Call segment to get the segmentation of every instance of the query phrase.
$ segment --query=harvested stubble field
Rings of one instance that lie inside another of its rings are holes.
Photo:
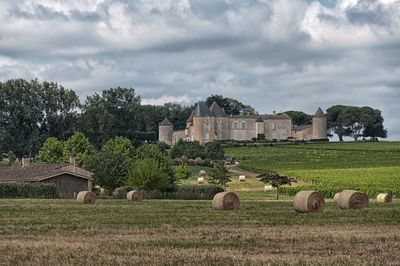
[[[385,205],[371,204],[370,208],[358,211],[341,211],[333,202],[328,202],[324,213],[314,214],[298,214],[293,211],[290,201],[242,201],[240,211],[216,211],[211,208],[211,201],[192,201],[152,200],[134,203],[124,200],[98,200],[94,206],[78,205],[72,200],[0,200],[0,264],[24,265],[28,264],[45,265],[83,264],[94,265],[126,264],[149,265],[249,265],[281,264],[314,265],[379,265],[398,264],[400,260],[400,209],[398,201]]]

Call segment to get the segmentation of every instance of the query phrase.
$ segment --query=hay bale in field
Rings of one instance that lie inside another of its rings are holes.
[[[135,190],[134,190],[127,192],[127,199],[131,201],[141,201],[143,198],[143,193],[139,191]]]
[[[89,191],[82,191],[80,192],[79,192],[76,199],[79,204],[94,204],[96,200],[96,197],[94,193]]]
[[[220,192],[215,195],[213,199],[212,205],[214,209],[219,210],[232,210],[239,209],[240,205],[240,201],[238,196],[235,193],[231,192]]]
[[[379,193],[376,199],[377,204],[378,203],[388,203],[392,202],[393,197],[392,194],[384,193]]]
[[[205,180],[204,177],[198,177],[197,182],[198,180],[198,184],[204,184]]]
[[[340,194],[341,193],[335,193],[333,200],[334,198],[334,202],[336,202],[337,204]]]
[[[198,175],[201,176],[205,176],[206,175],[206,171],[204,170],[200,170]]]
[[[242,182],[244,182],[246,179],[245,175],[240,175],[239,177],[239,181]]]
[[[343,190],[340,194],[337,202],[338,206],[342,209],[361,209],[369,206],[369,201],[367,195],[361,192],[353,190]]]
[[[304,213],[311,212],[323,212],[325,201],[323,196],[321,193],[314,191],[299,191],[295,196],[293,202],[293,206],[296,212]]]
[[[264,188],[264,192],[271,192],[275,190],[275,188],[271,185],[265,185]]]

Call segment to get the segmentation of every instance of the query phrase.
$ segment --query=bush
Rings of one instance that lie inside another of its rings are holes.
[[[0,198],[58,198],[58,193],[55,184],[45,183],[0,183]]]
[[[209,142],[211,143],[207,143],[205,147],[205,154],[206,158],[213,160],[223,160],[225,156],[225,153],[223,148],[220,143],[216,142]]]
[[[192,174],[190,169],[189,168],[186,164],[182,164],[178,166],[177,167],[175,171],[176,175],[178,179],[188,179],[191,175]]]
[[[171,180],[167,173],[163,170],[163,166],[156,160],[152,158],[144,158],[144,159],[137,161],[132,167],[129,171],[129,177],[126,183],[128,187],[129,186],[135,187],[139,189],[146,190],[151,190],[158,189],[166,187],[171,184]]]
[[[9,164],[10,166],[14,164],[16,160],[16,156],[14,152],[13,151],[9,151],[8,153],[8,157],[7,155],[9,162]]]
[[[218,186],[212,185],[179,185],[175,186],[167,188],[169,189],[160,190],[144,191],[144,198],[149,199],[171,199],[194,200],[211,200],[217,193],[225,191],[224,189]]]
[[[181,157],[184,155],[191,159],[198,157],[204,158],[205,156],[205,148],[200,143],[196,141],[190,142],[186,142],[182,140],[180,140],[172,147],[170,155],[173,158]]]

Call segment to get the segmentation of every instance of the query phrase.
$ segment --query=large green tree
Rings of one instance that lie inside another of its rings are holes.
[[[79,166],[85,166],[91,158],[95,153],[95,149],[88,139],[84,134],[80,132],[76,132],[64,142],[64,148],[63,153],[64,161],[68,161],[70,157],[74,157],[76,162]]]
[[[215,102],[222,108],[223,108],[226,113],[226,114],[230,115],[249,114],[255,114],[256,112],[254,108],[249,105],[247,105],[235,99],[230,98],[222,96],[223,95],[212,95],[208,97],[207,97],[205,102],[209,107],[214,102]]]
[[[304,125],[308,125],[312,123],[312,120],[313,116],[305,113],[301,111],[287,111],[286,114],[292,118],[292,121],[293,125],[298,126]]]
[[[73,90],[69,90],[53,82],[46,82],[46,81],[41,84],[40,97],[42,105],[43,119],[41,129],[46,136],[52,136],[58,138],[56,139],[64,140],[73,134],[78,128],[77,111],[80,107],[80,103],[79,98]]]
[[[41,124],[43,120],[42,104],[40,96],[41,90],[40,83],[36,80],[28,81],[21,79],[9,80],[4,83],[0,83],[0,139],[4,150],[13,150],[18,158],[21,158],[25,155],[29,155],[37,151],[42,141],[41,132]]]
[[[64,156],[64,146],[63,142],[54,137],[49,137],[44,143],[40,149],[36,161],[40,163],[60,163],[65,161]]]
[[[93,156],[88,165],[91,171],[93,171],[95,178],[95,183],[106,189],[113,190],[124,185],[128,177],[128,170],[132,161],[133,161],[135,155],[135,151],[131,142],[129,139],[122,137],[116,137],[106,142],[95,156]]]
[[[119,136],[127,137],[130,141],[135,141],[135,133],[139,127],[138,122],[139,121],[138,117],[140,113],[140,97],[136,95],[134,88],[124,88],[118,87],[105,90],[100,94],[95,94],[92,96],[88,96],[84,105],[83,106],[83,112],[81,120],[81,127],[83,132],[91,141],[98,148],[108,140],[114,137]]]
[[[36,80],[13,79],[5,82],[0,82],[0,144],[4,150],[14,150],[17,157],[21,158],[25,155],[34,155],[38,150],[44,140],[49,137],[53,136],[60,139],[65,139],[76,130],[76,112],[79,107],[79,100],[74,91],[65,89],[57,84],[46,82],[41,83]]]
[[[352,137],[356,142],[359,137],[363,136],[375,138],[379,137],[386,138],[387,132],[383,125],[383,118],[380,110],[371,108],[367,106],[363,107],[338,105],[336,105],[327,109],[327,116],[328,128],[332,131],[338,135],[340,141],[343,141],[343,136],[347,136]]]

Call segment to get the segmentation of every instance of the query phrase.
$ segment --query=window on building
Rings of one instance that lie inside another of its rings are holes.
[[[238,128],[238,124],[237,121],[234,121],[233,124],[233,129],[237,129]]]
[[[242,121],[242,129],[246,129],[246,122],[244,121]]]
[[[272,123],[272,129],[275,130],[276,130],[276,123]]]

